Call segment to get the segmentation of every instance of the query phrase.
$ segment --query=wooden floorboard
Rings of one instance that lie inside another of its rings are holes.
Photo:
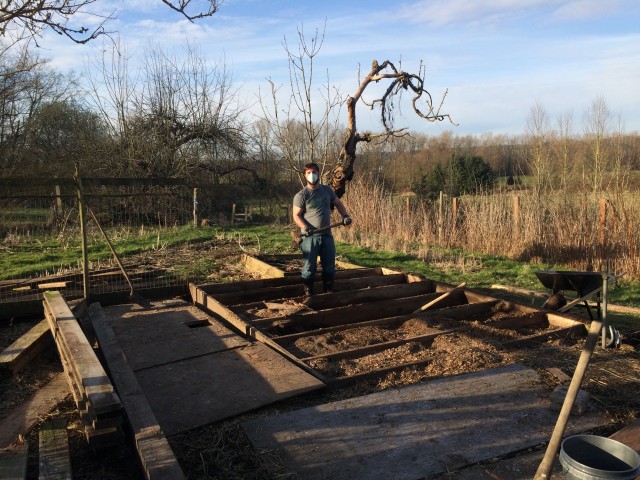
[[[412,480],[442,474],[450,470],[536,446],[548,440],[558,416],[541,399],[547,395],[537,373],[521,365],[510,366],[426,382],[267,417],[259,417],[245,422],[241,425],[255,449],[277,456],[287,471],[307,480],[385,480],[389,479]],[[566,433],[575,433],[607,424],[610,420],[597,412],[570,419]]]

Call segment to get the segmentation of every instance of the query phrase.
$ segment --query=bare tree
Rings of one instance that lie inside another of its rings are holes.
[[[260,101],[264,117],[271,129],[287,168],[291,171],[300,173],[304,164],[313,161],[319,164],[322,172],[328,157],[338,150],[335,141],[338,128],[339,114],[342,103],[342,98],[338,90],[330,84],[328,72],[325,72],[326,81],[316,90],[314,86],[316,79],[315,59],[323,46],[326,23],[323,30],[316,29],[314,35],[307,39],[302,26],[298,30],[298,50],[291,49],[285,37],[283,45],[288,57],[289,71],[289,97],[283,109],[278,97],[280,88],[269,78],[271,105],[261,96]],[[315,109],[317,95],[321,98],[320,107]]]
[[[96,104],[121,142],[121,153],[126,160],[123,164],[127,174],[170,177],[193,175],[204,181],[205,176],[215,183],[235,172],[246,172],[255,180],[255,172],[243,162],[245,158],[245,136],[240,119],[243,109],[239,104],[224,62],[211,66],[205,61],[194,46],[186,45],[186,55],[176,55],[151,46],[147,48],[138,79],[130,79],[126,58],[116,53],[104,56],[101,77],[92,79],[92,95]]]
[[[25,126],[33,114],[43,105],[49,102],[63,101],[71,95],[70,88],[74,83],[74,78],[51,71],[47,66],[47,62],[31,52],[26,45],[22,45],[20,49],[4,50],[0,58],[0,166],[4,174],[8,173],[9,169],[19,166],[20,153],[25,141]]]
[[[548,113],[540,102],[536,102],[531,108],[527,121],[527,133],[528,147],[526,155],[526,164],[528,169],[528,173],[532,176],[534,183],[534,192],[539,197],[551,184],[551,168],[549,146],[548,146],[550,130]]]
[[[587,162],[585,165],[585,174],[586,178],[590,178],[591,187],[594,193],[601,191],[604,186],[604,180],[605,174],[608,170],[610,161],[607,151],[606,137],[610,134],[612,123],[612,115],[606,102],[603,96],[597,96],[585,113],[583,118],[585,135],[588,146]]]
[[[326,176],[327,181],[340,197],[345,194],[347,182],[353,178],[354,172],[353,168],[356,158],[356,147],[361,142],[369,142],[376,140],[383,142],[393,137],[400,137],[408,135],[407,128],[394,128],[394,116],[396,103],[405,91],[412,95],[411,104],[413,112],[422,118],[430,122],[442,121],[446,119],[451,120],[450,115],[439,112],[448,92],[444,93],[439,104],[435,106],[431,95],[426,89],[424,81],[425,73],[425,66],[421,63],[417,74],[403,71],[399,69],[391,62],[387,60],[380,64],[374,59],[370,71],[360,82],[356,92],[347,98],[346,102],[347,110],[347,124],[344,142],[336,162]],[[356,120],[356,106],[360,100],[371,109],[379,108],[383,131],[378,133],[358,132]],[[381,82],[389,83],[382,97],[369,102],[363,99],[364,92],[369,86]]]
[[[0,0],[0,36],[6,36],[12,27],[25,33],[18,38],[35,38],[40,36],[44,30],[50,29],[59,34],[67,37],[74,42],[83,44],[107,33],[104,27],[106,22],[113,19],[115,15],[115,10],[108,14],[101,14],[94,8],[101,0]],[[189,7],[192,0],[161,0],[163,4],[182,15],[190,21],[214,15],[222,4],[222,0],[208,0],[204,2],[207,6],[205,10],[192,12]],[[73,23],[76,19],[87,15],[98,20],[98,26],[89,27],[85,25]]]

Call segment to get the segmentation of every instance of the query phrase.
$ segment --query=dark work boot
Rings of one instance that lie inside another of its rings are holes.
[[[312,296],[314,293],[314,278],[310,278],[308,279],[303,279],[304,292],[305,296]]]
[[[334,293],[334,280],[332,279],[323,279],[323,292],[326,293]]]

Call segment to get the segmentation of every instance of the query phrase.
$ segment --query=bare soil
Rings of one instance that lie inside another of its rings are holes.
[[[533,348],[505,349],[500,346],[511,335],[508,330],[499,330],[483,324],[488,318],[470,319],[475,328],[436,337],[431,345],[418,342],[411,342],[385,351],[347,360],[334,360],[322,358],[312,361],[312,367],[333,377],[366,372],[402,362],[422,362],[417,366],[406,368],[373,380],[363,380],[342,388],[328,389],[294,398],[233,419],[193,430],[170,438],[169,441],[188,479],[294,479],[295,475],[278,466],[279,458],[265,459],[265,452],[256,453],[240,427],[240,423],[253,416],[269,415],[450,375],[481,370],[519,362],[537,370],[551,390],[559,381],[546,369],[555,366],[571,377],[582,348],[582,342],[555,341]],[[636,419],[640,413],[640,362],[639,339],[623,332],[623,343],[620,349],[596,349],[582,385],[592,397],[617,423],[610,431],[597,433],[608,434]],[[73,401],[69,399],[54,410],[50,416],[63,416],[67,419],[73,479],[142,479],[135,450],[130,441],[106,450],[94,451],[87,445]],[[298,339],[293,347],[301,355],[309,357],[380,342],[423,335],[445,328],[459,327],[461,322],[443,318],[426,321],[413,319],[392,327],[364,327]],[[243,252],[235,242],[213,240],[205,243],[144,254],[138,261],[173,266],[189,263],[199,256],[207,256],[217,267],[208,275],[207,283],[254,278],[237,262]],[[29,367],[16,376],[0,378],[0,418],[11,415],[12,410],[62,370],[56,351],[52,348],[31,363]],[[40,319],[0,323],[0,349],[4,349]],[[30,447],[30,464],[28,478],[37,479],[37,428],[26,437]],[[492,312],[491,320],[507,314],[498,307]],[[289,306],[284,305],[281,314],[285,314]],[[300,307],[291,303],[291,310]]]

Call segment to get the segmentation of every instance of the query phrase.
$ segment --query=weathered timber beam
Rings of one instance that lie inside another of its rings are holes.
[[[314,295],[308,298],[304,303],[309,307],[316,310],[331,308],[355,304],[359,304],[376,301],[414,296],[433,292],[432,282],[427,281],[423,282],[405,283],[400,284],[375,286],[369,288],[347,291],[336,291],[335,293]]]
[[[574,335],[581,336],[585,336],[585,328],[583,324],[579,324],[573,326],[549,330],[545,332],[507,341],[500,343],[504,347],[520,347],[520,346],[546,342],[551,338],[563,340]]]
[[[343,387],[349,384],[364,380],[368,380],[381,377],[386,374],[402,370],[406,368],[412,368],[421,367],[432,362],[432,358],[398,364],[352,375],[342,376],[328,379],[329,384],[328,385],[330,388]]]
[[[285,276],[285,272],[281,269],[267,263],[258,258],[249,255],[243,254],[242,258],[242,262],[246,271],[253,272],[260,274],[264,278],[277,278]]]
[[[39,479],[52,479],[71,480],[72,476],[71,469],[66,421],[63,417],[53,417],[46,422],[39,430],[39,442],[38,455]]]
[[[300,358],[303,362],[308,362],[320,359],[335,360],[358,357],[397,347],[398,346],[413,342],[431,344],[435,338],[444,335],[463,331],[471,329],[471,326],[464,326],[454,328],[417,336],[410,337],[373,344],[362,347],[358,347],[345,350]]]
[[[245,321],[232,311],[202,290],[194,284],[190,284],[189,287],[193,303],[204,310],[216,314],[244,335],[259,341],[280,353],[305,371],[322,381],[325,382],[324,378],[287,350],[275,342],[261,331]]]
[[[52,343],[52,339],[48,322],[44,319],[33,327],[0,353],[0,369],[5,369],[10,371],[14,375],[27,365],[41,352]]]
[[[198,285],[198,288],[204,292],[211,295],[217,295],[227,293],[234,293],[261,288],[268,288],[292,285],[301,285],[301,278],[298,276],[286,276],[281,278],[277,278],[237,281],[237,282],[222,283],[203,285]],[[377,269],[365,268],[354,270],[337,270],[335,279],[369,277],[380,276],[381,274]],[[320,273],[316,277],[320,280]]]
[[[129,423],[133,434],[136,448],[147,479],[152,480],[167,480],[171,479],[180,480],[186,478],[145,396],[132,368],[127,361],[123,352],[112,329],[108,324],[100,304],[94,303],[89,306],[89,316],[97,337],[100,348],[104,355],[109,370],[114,379],[115,386],[119,394]]]
[[[255,326],[290,325],[301,325],[310,328],[319,328],[400,315],[409,314],[425,303],[439,296],[438,292],[410,297],[372,302],[366,304],[333,308],[305,314],[296,314],[284,317],[253,320],[251,324]],[[452,306],[466,302],[463,292],[458,291],[443,302],[442,307]]]
[[[494,328],[501,329],[515,329],[533,326],[549,325],[548,324],[546,312],[539,311],[528,314],[512,316],[489,322],[487,324]]]
[[[52,331],[54,338],[64,346],[69,360],[72,364],[73,370],[78,377],[78,386],[83,389],[89,402],[97,415],[108,414],[121,409],[121,403],[108,377],[75,317],[60,294],[56,292],[46,292],[44,296],[45,308],[49,314],[54,327]]]
[[[303,285],[299,278],[295,283],[277,287],[258,288],[249,290],[235,292],[223,293],[214,295],[217,300],[226,305],[233,305],[244,304],[253,302],[286,298],[299,297],[303,296],[304,292]],[[398,284],[404,282],[405,278],[403,274],[390,275],[336,279],[334,285],[336,292],[367,288],[382,285],[387,285]],[[316,287],[321,288],[321,283],[318,283]]]
[[[430,318],[437,318],[444,317],[451,319],[465,320],[466,317],[483,313],[490,311],[497,301],[494,301],[448,307],[437,310],[383,318],[353,323],[339,325],[279,336],[272,336],[273,340],[283,345],[290,343],[300,338],[315,336],[335,332],[358,328],[373,326],[386,326],[391,327],[409,320],[416,319],[428,320]]]

